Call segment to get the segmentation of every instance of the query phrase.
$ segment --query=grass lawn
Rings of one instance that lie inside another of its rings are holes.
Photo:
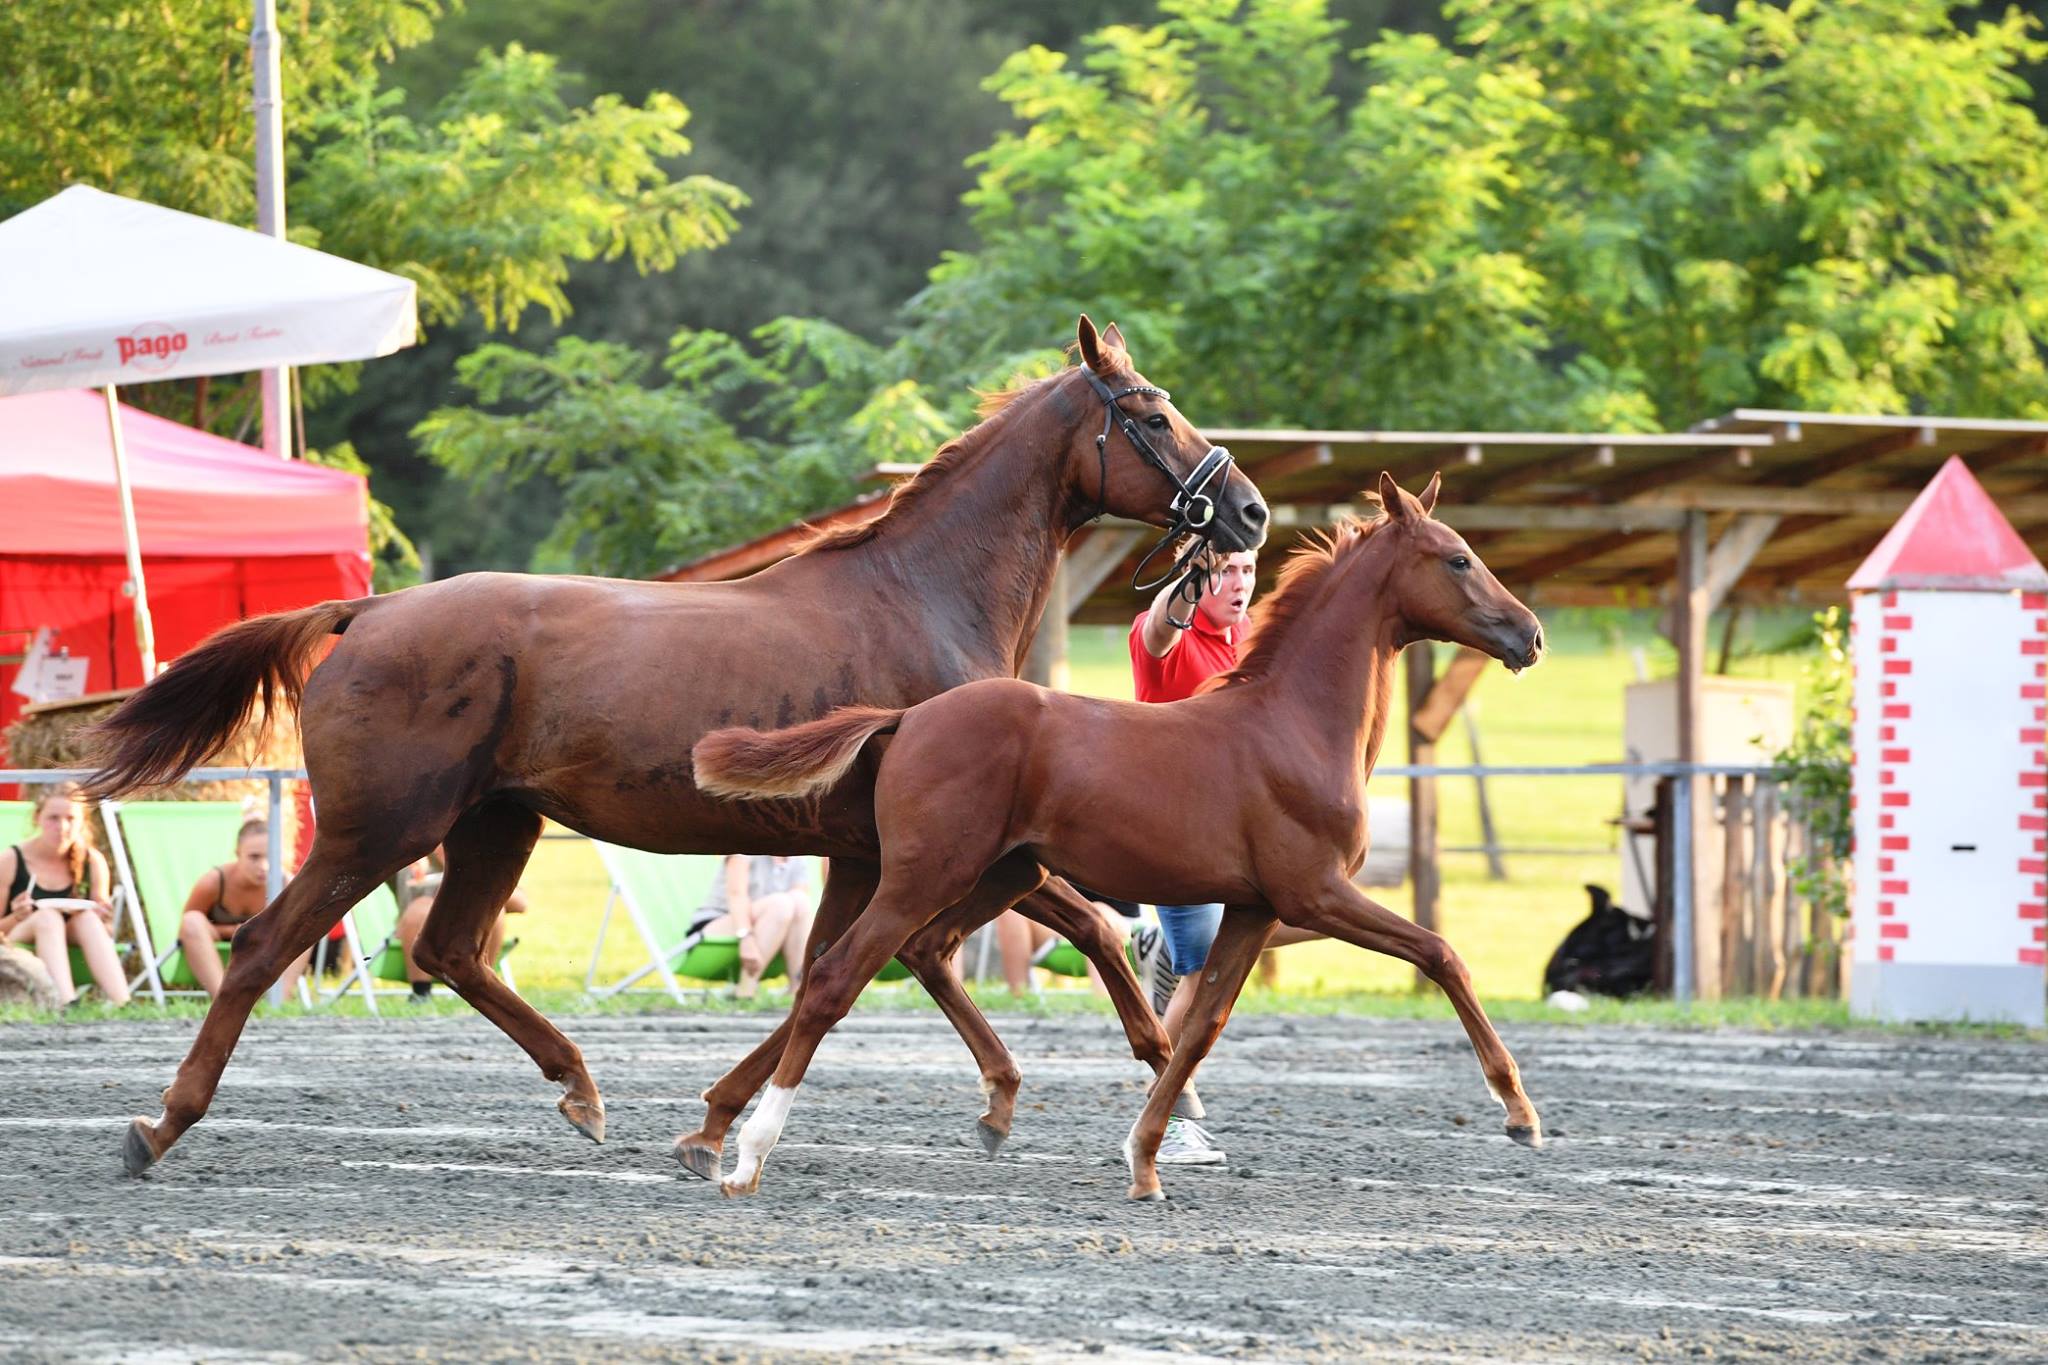
[[[1587,851],[1510,856],[1508,882],[1489,881],[1483,855],[1450,853],[1444,860],[1444,930],[1466,958],[1482,997],[1499,1001],[1536,998],[1542,966],[1562,935],[1586,912],[1583,884],[1594,880],[1618,888],[1621,850],[1608,821],[1620,810],[1620,779],[1495,778],[1490,791],[1498,834],[1506,846]],[[1676,660],[1647,612],[1601,611],[1561,612],[1545,619],[1552,650],[1544,665],[1518,678],[1492,669],[1473,693],[1485,759],[1495,763],[1577,764],[1620,759],[1623,687],[1635,674],[1635,650],[1652,677],[1672,673]],[[522,989],[580,988],[605,901],[606,883],[594,851],[579,839],[545,839],[523,878],[536,910],[512,923],[521,944],[515,960]],[[1344,944],[1300,945],[1280,952],[1280,991],[1288,998],[1406,991],[1409,969]],[[1123,631],[1104,627],[1076,627],[1070,637],[1074,690],[1095,695],[1129,697],[1130,685]],[[1478,843],[1477,799],[1471,782],[1447,779],[1441,787],[1442,837],[1446,847]],[[615,916],[600,966],[601,980],[640,966],[640,946],[622,916]],[[1733,673],[1796,680],[1803,654],[1742,652],[1738,649]],[[1470,761],[1464,728],[1454,725],[1438,751],[1446,764]],[[1792,631],[1797,614],[1766,618],[1754,630],[1767,643]],[[1407,889],[1382,894],[1390,909],[1411,913]],[[1389,763],[1405,759],[1404,746],[1395,739],[1383,755]]]

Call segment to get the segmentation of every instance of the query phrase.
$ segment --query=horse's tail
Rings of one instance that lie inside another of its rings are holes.
[[[701,790],[716,796],[749,799],[805,797],[831,787],[851,768],[865,743],[876,734],[894,730],[905,710],[847,705],[819,720],[772,732],[740,727],[717,730],[700,739],[692,750],[695,778]]]
[[[267,727],[280,696],[296,711],[308,673],[310,656],[328,636],[341,633],[372,599],[327,602],[302,610],[257,617],[223,628],[173,663],[84,735],[101,765],[83,784],[91,798],[118,796],[135,789],[174,780],[219,749],[247,722],[257,697],[262,697]]]

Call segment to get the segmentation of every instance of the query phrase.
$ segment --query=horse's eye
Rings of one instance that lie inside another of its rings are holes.
[[[1152,413],[1145,419],[1148,426],[1158,430],[1166,430],[1169,425],[1169,419],[1162,413]]]
[[[1448,562],[1453,570],[1462,572],[1468,570],[1471,566],[1471,562],[1467,556],[1461,554],[1452,556]]]

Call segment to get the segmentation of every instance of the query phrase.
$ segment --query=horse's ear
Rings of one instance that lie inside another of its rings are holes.
[[[1387,516],[1396,520],[1402,520],[1411,516],[1410,499],[1398,486],[1390,472],[1383,469],[1379,479],[1379,492],[1382,506]]]
[[[1438,498],[1441,482],[1441,471],[1436,471],[1422,493],[1416,498],[1425,516],[1432,514]]]
[[[1127,350],[1127,345],[1117,323],[1113,322],[1104,329],[1102,336],[1102,340],[1109,345],[1120,350]]]
[[[1079,348],[1084,361],[1090,369],[1100,373],[1106,370],[1101,340],[1094,325],[1085,313],[1079,317],[1077,336]]]

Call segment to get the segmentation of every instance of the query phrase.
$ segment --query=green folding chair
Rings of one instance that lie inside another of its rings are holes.
[[[381,883],[351,911],[359,946],[351,948],[357,963],[349,976],[327,996],[332,1000],[360,981],[365,983],[366,996],[374,1013],[375,982],[399,983],[410,990],[403,945],[396,933],[402,909],[389,884]],[[509,938],[502,944],[495,968],[508,987],[518,990],[509,957],[518,940]],[[362,965],[367,962],[369,971],[366,976]]]
[[[103,800],[101,810],[113,855],[115,874],[140,912],[134,916],[145,966],[130,988],[145,981],[158,1004],[169,994],[203,994],[184,957],[178,937],[187,896],[201,877],[231,854],[244,817],[241,805],[233,802],[144,802],[128,804]],[[215,945],[224,967],[231,951],[228,941]]]
[[[184,907],[192,886],[231,852],[245,815],[239,802],[143,802],[124,804],[112,800],[100,802],[119,881],[127,890],[130,904],[141,906],[133,921],[145,965],[130,989],[146,980],[158,1004],[169,994],[203,994],[177,941]],[[353,911],[343,918],[344,936],[357,960],[362,958]],[[214,944],[224,967],[231,956],[231,943],[225,939]],[[300,1002],[310,1005],[314,998],[304,976],[299,983]],[[373,1013],[376,1007],[366,986],[365,996]]]
[[[30,825],[34,808],[34,801],[0,801],[0,846],[19,843],[33,834]],[[125,887],[116,879],[112,892],[115,915],[113,935],[118,950],[124,924],[131,915],[130,898]],[[81,950],[73,945],[68,951],[73,983],[80,992],[96,988]]]
[[[611,884],[586,977],[585,991],[601,998],[637,988],[650,974],[660,978],[662,989],[680,1002],[685,997],[676,977],[697,981],[734,983],[740,978],[739,941],[734,937],[709,938],[690,934],[690,926],[715,877],[722,875],[723,858],[716,855],[664,855],[592,840]],[[604,942],[614,911],[623,908],[647,952],[645,963],[620,980],[600,986],[596,979]],[[779,953],[763,973],[764,980],[786,975],[786,966]]]

